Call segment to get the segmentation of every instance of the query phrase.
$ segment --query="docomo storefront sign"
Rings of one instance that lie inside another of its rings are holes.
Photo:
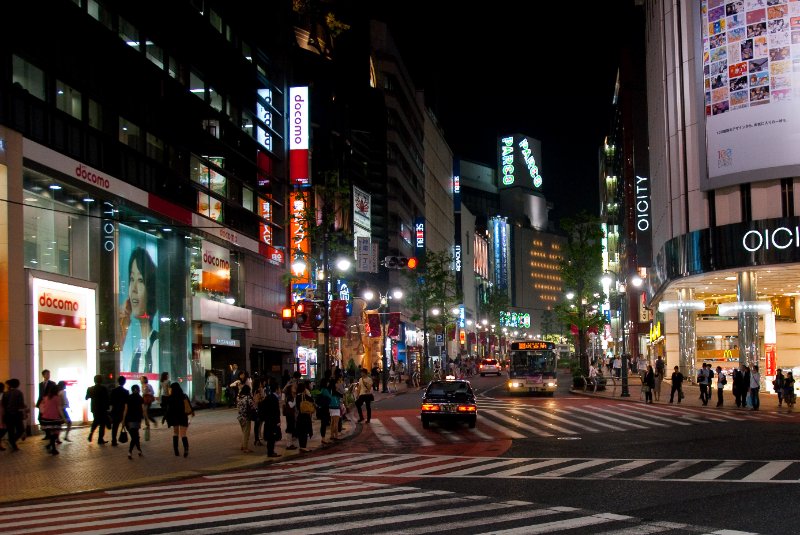
[[[306,186],[310,185],[309,172],[309,119],[308,86],[291,87],[289,93],[289,155],[290,163],[289,172],[292,185],[297,186]]]
[[[745,250],[749,252],[755,252],[772,248],[782,250],[792,247],[796,248],[800,248],[800,226],[796,226],[792,228],[788,227],[779,227],[775,229],[751,230],[744,234],[742,240],[742,244]]]
[[[202,240],[202,285],[204,289],[219,292],[227,293],[230,288],[230,251],[209,241]]]
[[[62,290],[56,290],[49,288],[39,288],[37,298],[38,324],[43,325],[58,326],[86,330],[86,323],[85,308],[83,304],[83,295]]]
[[[110,189],[110,183],[109,179],[103,176],[96,171],[80,163],[75,170],[75,176],[80,179],[101,188],[108,190]]]

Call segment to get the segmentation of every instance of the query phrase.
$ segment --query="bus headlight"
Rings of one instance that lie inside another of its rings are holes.
[[[553,382],[548,382],[547,385],[549,387],[553,387],[557,385]]]
[[[509,388],[517,388],[522,386],[522,384],[518,382],[509,382],[508,384]]]

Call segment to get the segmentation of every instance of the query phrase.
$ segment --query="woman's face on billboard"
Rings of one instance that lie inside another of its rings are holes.
[[[135,260],[131,266],[129,282],[129,299],[131,306],[131,316],[138,318],[147,317],[147,295],[145,283],[143,276]]]

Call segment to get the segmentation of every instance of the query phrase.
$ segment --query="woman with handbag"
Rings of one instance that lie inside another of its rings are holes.
[[[149,429],[151,421],[157,428],[158,424],[157,422],[149,413],[150,407],[155,400],[155,392],[153,388],[149,383],[147,376],[144,375],[140,376],[141,390],[141,395],[143,402],[143,417],[147,429]]]
[[[300,452],[306,452],[311,451],[307,446],[308,438],[313,435],[312,422],[312,416],[316,410],[316,406],[314,403],[313,397],[310,391],[308,382],[302,382],[298,387],[298,393],[295,399],[295,404],[298,409],[297,419],[295,425],[295,433],[299,441],[300,447]]]
[[[251,428],[251,423],[255,417],[257,409],[249,385],[244,384],[239,387],[237,399],[237,419],[241,426],[242,438],[241,446],[240,450],[245,453],[252,453],[248,446]]]
[[[167,408],[165,416],[168,426],[173,428],[173,435],[172,439],[174,454],[180,456],[178,444],[180,438],[184,448],[184,457],[188,457],[189,449],[188,437],[186,436],[189,424],[188,419],[189,415],[194,416],[194,412],[188,397],[183,391],[179,383],[175,382],[170,385],[170,393],[167,400]]]
[[[122,419],[124,427],[128,430],[130,437],[128,459],[132,461],[132,453],[135,446],[138,451],[139,458],[143,455],[141,447],[140,434],[141,422],[145,413],[145,404],[143,398],[140,394],[140,388],[138,384],[131,387],[131,394],[128,398],[125,405]]]
[[[59,453],[56,447],[61,427],[64,424],[62,399],[59,395],[57,384],[51,382],[48,386],[39,406],[40,414],[40,422],[41,428],[46,432],[46,437],[49,441],[47,448],[52,455],[58,455]]]

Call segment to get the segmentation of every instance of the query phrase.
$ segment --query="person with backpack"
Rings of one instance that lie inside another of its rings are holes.
[[[671,376],[671,380],[672,386],[671,385],[670,403],[674,403],[673,402],[676,391],[678,394],[678,403],[679,405],[684,396],[682,389],[682,384],[684,380],[684,377],[680,371],[678,366],[674,366],[674,371]]]

